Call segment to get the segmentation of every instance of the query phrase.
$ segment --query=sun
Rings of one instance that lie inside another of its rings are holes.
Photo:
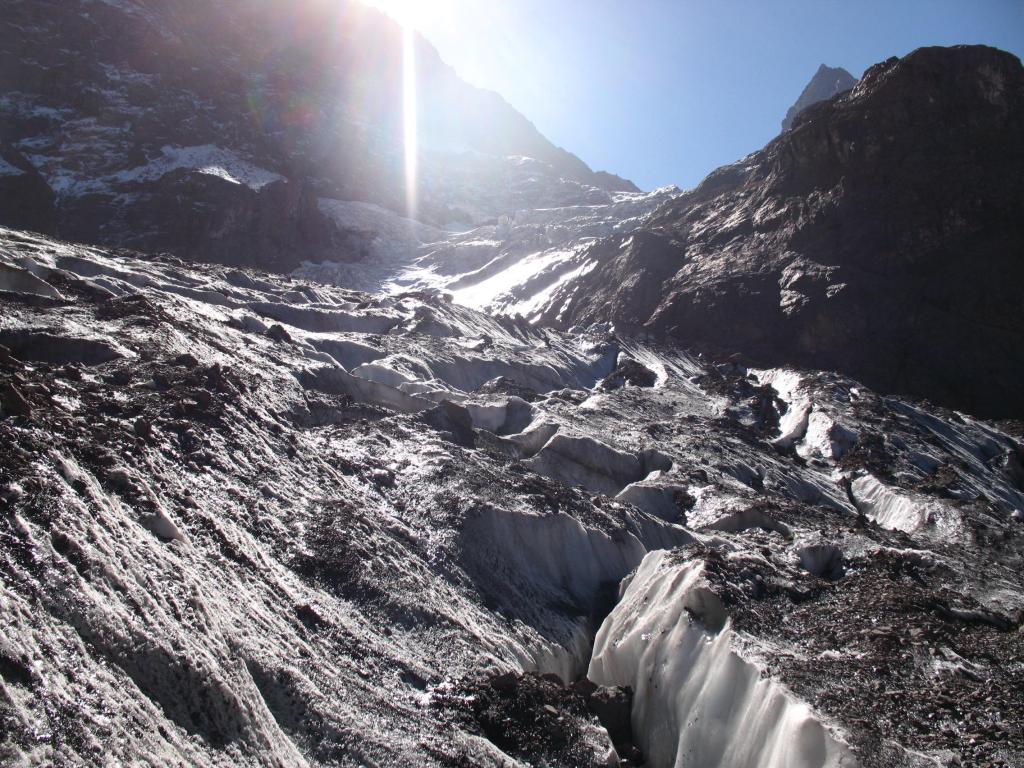
[[[417,213],[418,129],[417,79],[414,31],[410,24],[403,25],[403,130],[407,215],[411,219],[415,219]]]
[[[366,5],[376,8],[390,16],[404,26],[422,32],[432,21],[436,21],[438,14],[444,15],[448,13],[450,6],[449,0],[362,0]]]

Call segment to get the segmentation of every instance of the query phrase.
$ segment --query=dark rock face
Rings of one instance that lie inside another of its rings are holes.
[[[657,380],[656,373],[637,361],[629,359],[620,360],[615,369],[603,379],[600,385],[603,389],[617,389],[627,384],[644,387],[654,387]]]
[[[657,332],[707,350],[742,351],[763,365],[784,363],[843,371],[878,389],[920,396],[986,416],[1021,416],[1024,399],[1024,315],[1019,286],[1024,282],[1024,72],[1017,57],[985,46],[922,49],[871,67],[852,92],[803,111],[788,130],[762,150],[712,173],[701,185],[652,214],[644,232],[600,242],[589,253],[598,266],[551,299],[566,324],[612,320],[621,326]]]
[[[0,140],[4,161],[0,174],[0,223],[93,243],[171,252],[183,257],[286,271],[304,260],[356,260],[365,253],[367,237],[322,211],[319,199],[367,202],[404,216],[406,212],[402,110],[402,32],[395,21],[357,2],[308,0],[285,5],[275,0],[215,3],[181,0],[64,3],[45,0],[14,0],[5,4],[0,33]],[[423,39],[415,42],[420,134],[419,218],[430,224],[473,223],[522,207],[606,200],[610,190],[636,190],[635,185],[610,174],[593,172],[581,159],[554,145],[499,96],[463,83]],[[510,194],[482,203],[479,191],[510,188]],[[533,159],[524,169],[508,156]]]
[[[837,94],[850,90],[855,86],[857,81],[851,74],[841,67],[833,68],[822,64],[802,92],[799,98],[788,110],[781,126],[783,132],[789,129],[797,115],[812,105],[831,98]]]
[[[51,235],[55,228],[54,194],[47,183],[27,159],[13,148],[0,145],[0,226],[20,226],[25,229]]]
[[[121,210],[117,200],[103,195],[90,195],[68,201],[62,212],[62,231],[70,238],[85,242],[96,240],[96,222],[110,222],[118,227],[116,242],[124,246],[152,252],[166,251],[187,254],[191,259],[237,266],[252,266],[285,272],[304,260],[319,261],[356,249],[343,232],[318,211],[315,193],[302,182],[278,179],[255,190],[212,175],[178,170],[136,187],[134,205]]]

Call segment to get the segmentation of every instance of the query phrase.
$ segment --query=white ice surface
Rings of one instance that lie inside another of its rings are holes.
[[[784,448],[795,447],[797,454],[806,459],[814,458],[830,460],[838,459],[856,443],[857,433],[836,422],[835,418],[825,409],[823,403],[816,403],[812,400],[804,373],[787,369],[752,370],[759,383],[772,386],[780,400],[786,404],[786,411],[780,418],[779,427],[780,435],[773,440],[774,444]]]
[[[701,560],[675,565],[667,551],[649,552],[626,586],[622,599],[603,624],[596,637],[588,677],[598,684],[632,686],[635,692],[632,717],[635,738],[652,768],[838,768],[856,765],[845,743],[816,716],[809,706],[793,697],[782,685],[761,675],[761,669],[734,649],[734,634],[722,605],[706,584]]]
[[[603,202],[523,209],[512,208],[466,231],[446,231],[414,221],[379,206],[361,202],[321,199],[320,209],[344,229],[365,234],[370,257],[351,263],[304,264],[295,274],[362,290],[396,293],[421,290],[450,292],[455,303],[501,315],[522,315],[531,321],[549,309],[559,288],[595,268],[598,263],[585,255],[595,238],[634,230],[654,209],[680,192],[672,186],[647,193],[599,193]]]
[[[871,474],[864,474],[851,482],[851,495],[858,510],[882,527],[911,533],[930,528],[946,537],[958,538],[962,531],[962,521],[954,510],[937,500],[924,498],[905,490],[885,485]]]

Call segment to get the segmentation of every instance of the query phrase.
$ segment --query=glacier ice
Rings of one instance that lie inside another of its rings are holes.
[[[660,550],[648,554],[626,583],[620,600],[597,634],[587,677],[600,684],[633,686],[635,692],[633,720],[644,753],[652,768],[684,768],[688,766],[743,768],[852,768],[856,763],[843,740],[805,704],[796,699],[777,683],[763,677],[760,668],[740,652],[724,606],[705,582],[702,562],[674,563],[670,553]]]

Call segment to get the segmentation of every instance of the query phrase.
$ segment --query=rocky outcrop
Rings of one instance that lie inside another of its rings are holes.
[[[339,253],[358,253],[359,239],[352,243],[347,233],[319,211],[316,194],[302,182],[280,178],[254,188],[217,175],[181,169],[172,171],[151,181],[140,181],[131,185],[132,204],[122,207],[116,197],[94,194],[66,200],[61,211],[61,232],[85,242],[97,239],[96,222],[107,223],[101,239],[144,251],[181,254],[193,259],[235,266],[253,266],[286,273],[304,260],[317,261],[337,257]]]
[[[822,64],[804,89],[795,103],[788,109],[781,126],[783,132],[789,129],[797,115],[812,105],[831,98],[837,94],[853,89],[857,81],[851,74],[841,67],[835,68]]]
[[[52,234],[55,230],[56,216],[53,191],[31,163],[19,152],[11,147],[0,144],[0,225],[9,227],[14,226],[42,233]]]
[[[911,394],[987,416],[1024,416],[1024,311],[1017,286],[1024,282],[1024,134],[1024,71],[1018,58],[989,47],[924,48],[870,67],[853,91],[802,111],[791,128],[760,151],[712,173],[696,189],[669,202],[645,221],[642,231],[598,242],[581,259],[588,271],[553,292],[541,319],[566,325],[612,320],[621,328],[641,329],[712,351],[742,352],[762,364],[787,363],[846,372],[883,391]]]

